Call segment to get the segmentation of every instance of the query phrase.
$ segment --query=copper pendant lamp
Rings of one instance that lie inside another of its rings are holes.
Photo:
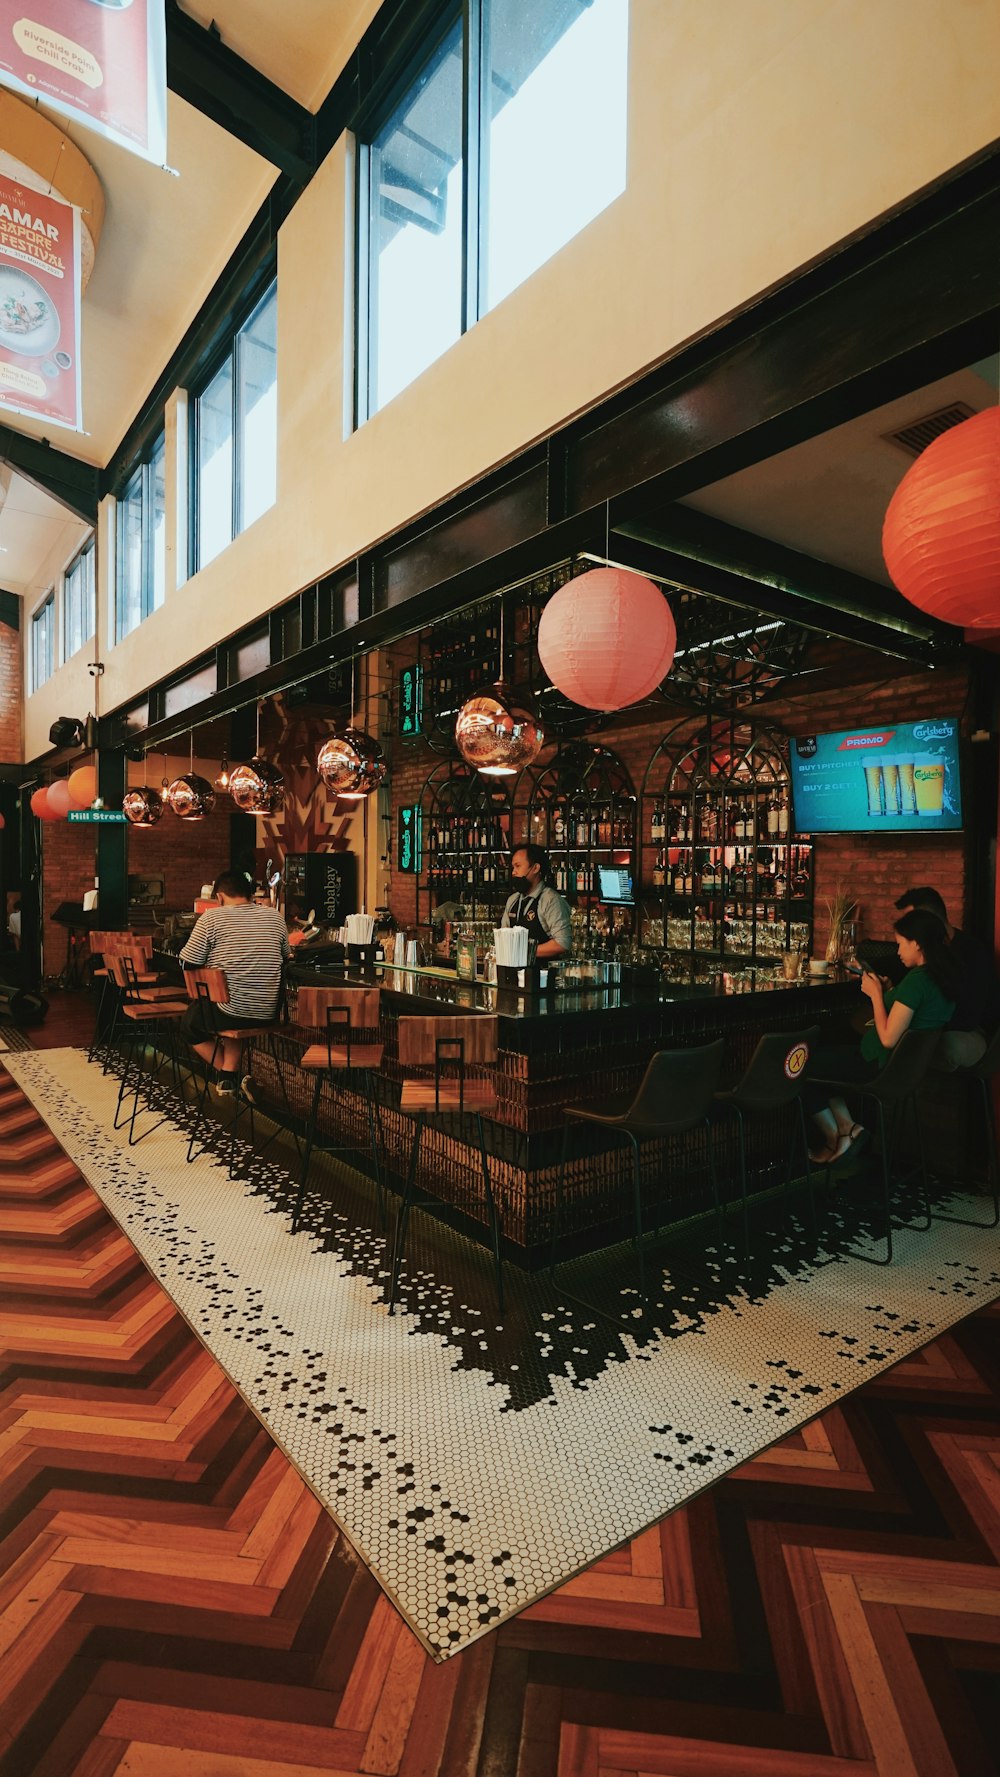
[[[189,821],[199,821],[206,818],[214,807],[216,799],[214,788],[208,780],[193,771],[193,729],[190,738],[191,760],[189,773],[176,778],[168,787],[167,800],[172,811],[178,818]]]
[[[380,743],[366,731],[349,726],[340,733],[332,735],[322,746],[317,757],[317,769],[327,789],[340,799],[360,801],[379,789],[386,781],[387,765]],[[352,659],[351,696],[352,715],[354,704],[354,664]],[[366,663],[365,701],[367,722],[368,688],[368,672]]]
[[[278,769],[260,757],[260,702],[255,705],[256,721],[255,755],[249,762],[235,766],[228,776],[228,789],[234,803],[242,812],[255,815],[276,815],[284,809],[284,777]]]
[[[490,777],[514,776],[536,759],[544,743],[544,729],[532,706],[531,694],[508,687],[504,680],[504,605],[501,597],[500,626],[500,674],[496,684],[475,694],[462,705],[455,722],[455,741],[463,759],[481,774]]]
[[[148,828],[155,826],[163,816],[164,804],[158,792],[145,786],[129,789],[123,798],[122,809],[129,824],[135,827]]]

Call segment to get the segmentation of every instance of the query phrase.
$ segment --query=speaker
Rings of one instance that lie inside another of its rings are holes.
[[[77,719],[60,717],[51,726],[49,732],[50,743],[55,747],[82,746],[84,738],[84,724]]]

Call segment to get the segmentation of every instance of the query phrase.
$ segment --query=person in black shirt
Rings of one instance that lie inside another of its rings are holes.
[[[930,884],[907,889],[894,904],[903,912],[916,908],[935,913],[944,927],[949,953],[958,969],[958,995],[953,1013],[940,1046],[939,1063],[952,1068],[974,1065],[985,1051],[987,1035],[1000,1020],[1000,986],[994,957],[985,944],[949,923],[945,901]]]

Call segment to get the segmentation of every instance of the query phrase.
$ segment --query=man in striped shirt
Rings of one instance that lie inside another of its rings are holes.
[[[226,871],[215,881],[214,894],[222,905],[202,913],[180,955],[182,966],[218,968],[225,972],[229,997],[224,1001],[192,1000],[180,1026],[200,1057],[210,1063],[215,1055],[220,1091],[235,1092],[240,1055],[239,1041],[229,1038],[216,1045],[218,1031],[271,1022],[276,1016],[280,993],[282,965],[292,955],[283,916],[274,908],[253,904],[251,879],[242,872]]]

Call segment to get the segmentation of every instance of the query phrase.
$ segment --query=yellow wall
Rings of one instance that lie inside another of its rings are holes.
[[[350,285],[351,144],[339,142],[282,230],[279,245],[279,491],[277,504],[215,561],[171,592],[164,607],[108,654],[101,705],[112,708],[538,437],[1000,136],[1000,9],[994,0],[631,0],[629,167],[627,192],[356,434],[344,436],[351,375],[343,340]],[[39,735],[31,699],[27,710],[28,756]]]

